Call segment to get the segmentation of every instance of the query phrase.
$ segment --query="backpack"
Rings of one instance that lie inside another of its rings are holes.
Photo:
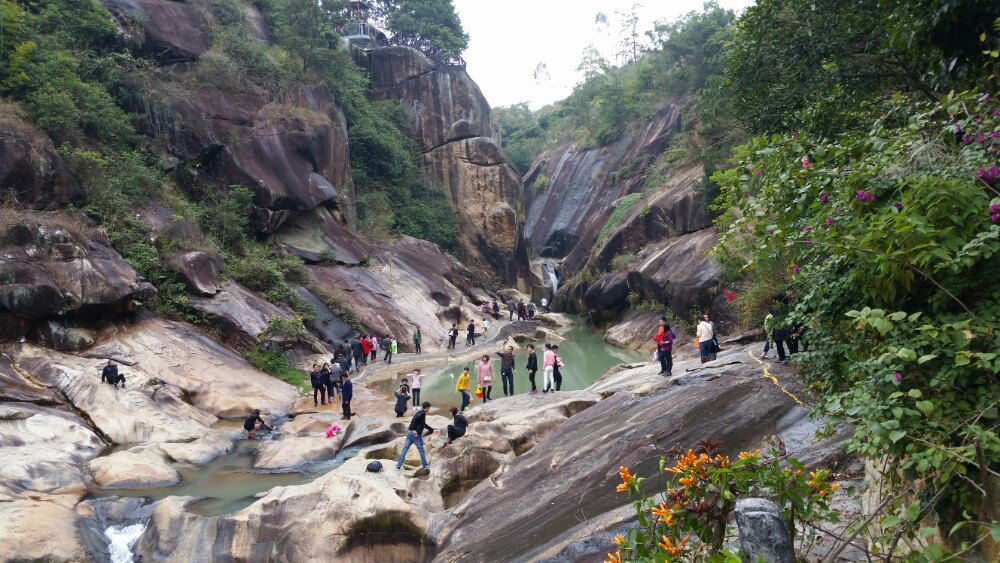
[[[381,472],[383,467],[380,461],[375,460],[367,464],[366,471],[374,473]]]

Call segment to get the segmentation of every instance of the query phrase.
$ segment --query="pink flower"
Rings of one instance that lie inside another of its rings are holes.
[[[874,195],[868,194],[865,190],[861,189],[862,190],[857,190],[856,194],[856,198],[860,201],[870,201],[874,202],[875,200]]]
[[[737,296],[736,292],[730,289],[723,289],[723,294],[727,302],[731,302],[736,300]]]
[[[824,204],[828,203],[829,199],[829,195],[825,191],[821,191],[818,196],[818,200],[822,203]]]
[[[808,157],[802,157],[801,162],[803,168],[805,168],[809,167],[810,163],[810,161]]]
[[[775,229],[769,229],[768,233],[770,234],[768,235],[773,235],[775,231],[773,230]]]
[[[956,123],[954,126],[954,131],[955,133],[959,133],[963,130],[962,129],[961,125]]]
[[[759,178],[762,178],[764,175],[763,171],[759,170],[757,170],[755,175]]]
[[[1000,204],[990,204],[990,215],[992,223],[1000,223]]]
[[[980,133],[976,135],[976,142],[978,143],[982,143],[985,139],[985,138],[984,134]]]
[[[799,274],[800,270],[799,266],[797,265],[793,265],[793,269],[792,269],[794,274]]]
[[[804,242],[807,244],[811,244],[812,243],[811,238],[812,237],[807,237]]]
[[[750,199],[750,197],[751,197],[749,193],[745,193],[744,196],[745,199]]]
[[[828,227],[832,227],[834,220],[832,217],[826,217],[826,219],[825,220],[828,226]]]
[[[806,226],[802,228],[802,232],[808,232],[813,230],[813,228],[808,226]]]
[[[893,371],[893,375],[896,381],[899,382],[901,381],[903,377],[901,373],[897,371]]]
[[[797,139],[798,135],[798,131],[793,131],[793,138]]]

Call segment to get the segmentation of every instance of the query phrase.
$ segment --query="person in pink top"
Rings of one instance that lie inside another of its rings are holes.
[[[484,403],[491,400],[490,394],[494,377],[494,370],[488,355],[483,355],[481,361],[477,366],[477,377],[479,386],[482,390]]]
[[[419,409],[420,401],[421,379],[423,376],[420,371],[420,369],[416,369],[408,375],[412,383],[410,387],[413,399],[412,403],[415,409]]]
[[[556,361],[556,355],[552,348],[551,344],[547,343],[545,345],[545,351],[543,355],[543,393],[547,393],[552,390],[554,382],[554,372]]]
[[[372,334],[370,340],[370,345],[371,363],[377,362],[378,344],[378,340],[374,334]]]

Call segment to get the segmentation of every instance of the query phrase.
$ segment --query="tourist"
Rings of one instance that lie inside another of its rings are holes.
[[[320,373],[322,382],[326,391],[326,394],[331,404],[332,404],[334,396],[334,382],[332,378],[332,371],[329,363],[324,363],[321,368]]]
[[[347,373],[350,371],[351,363],[351,356],[349,349],[345,349],[345,353],[341,355],[339,359],[340,373]],[[338,375],[334,380],[336,385],[339,387],[340,380]]]
[[[772,345],[774,329],[774,311],[772,310],[765,316],[763,325],[765,332],[765,344],[761,353],[759,359],[763,360],[768,358],[768,353]]]
[[[361,355],[360,360],[355,362],[356,366],[356,371],[360,372],[361,368],[367,365],[370,352],[370,341],[367,335],[362,335],[360,338]]]
[[[471,400],[471,395],[469,387],[470,385],[470,368],[465,367],[459,377],[456,384],[455,391],[462,395],[462,402],[460,410],[463,412],[468,408]]]
[[[106,366],[102,369],[101,382],[106,382],[114,386],[117,391],[118,387],[118,383],[121,383],[123,389],[125,386],[125,379],[124,375],[119,373],[116,361],[112,359],[109,359]]]
[[[360,354],[360,344],[353,336],[349,342],[345,337],[344,341],[345,345],[344,355],[347,359],[345,372],[350,372],[352,369],[352,357],[356,361]]]
[[[514,315],[516,311],[516,303],[514,299],[510,298],[507,302],[507,308],[509,312],[509,321],[513,321]]]
[[[415,350],[415,354],[421,355],[421,350],[422,336],[419,327],[418,327],[412,336]]]
[[[249,416],[245,419],[244,428],[248,433],[248,438],[256,438],[256,432],[259,427],[262,426],[266,427],[270,432],[274,428],[266,422],[260,415],[260,409],[254,409]]]
[[[499,319],[499,306],[496,300],[494,298],[492,301],[491,307],[492,315],[494,317],[494,321]]]
[[[467,338],[466,345],[467,347],[475,345],[475,329],[474,320],[470,320],[470,322],[467,328]]]
[[[346,372],[341,363],[333,363],[331,366],[331,376],[330,374],[331,385],[328,392],[328,400],[333,401],[334,396],[340,388],[340,376]]]
[[[543,297],[541,300],[541,308],[542,312],[547,313],[549,312],[548,304],[548,300],[547,299]]]
[[[553,381],[553,376],[555,364],[555,355],[550,344],[546,342],[543,357],[543,393],[547,393],[552,389]]]
[[[389,358],[388,363],[391,364],[391,359],[398,351],[398,343],[396,339],[390,337],[390,343],[389,348],[390,354]]]
[[[312,369],[309,373],[311,385],[313,390],[314,406],[325,405],[326,403],[326,387],[323,381],[321,372],[318,364],[313,364]]]
[[[452,328],[448,331],[449,343],[447,349],[455,349],[457,337],[459,332],[457,328],[457,324],[453,323]]]
[[[535,352],[535,347],[533,344],[529,344],[527,348],[529,352],[526,367],[528,374],[529,381],[531,385],[531,390],[529,394],[534,395],[538,393],[535,378],[538,367],[537,356]]]
[[[332,360],[335,364],[344,353],[347,345],[347,341],[348,340],[344,339],[343,343],[338,343],[335,348],[334,355]]]
[[[707,363],[714,345],[713,338],[714,334],[712,329],[712,325],[708,322],[706,316],[698,323],[696,331],[701,361],[702,364]]]
[[[489,322],[488,317],[484,317],[482,323],[483,331],[484,338],[491,325],[490,320]]]
[[[562,360],[558,355],[558,345],[553,344],[551,349],[554,356],[553,371],[553,379],[555,386],[554,392],[561,390],[562,377],[561,370],[564,365]]]
[[[672,371],[672,344],[675,338],[670,326],[665,316],[660,318],[658,331],[653,338],[657,345],[657,357],[659,360],[661,368],[659,375],[670,376]]]
[[[341,393],[343,414],[343,418],[347,420],[351,419],[352,414],[357,414],[351,412],[351,406],[350,404],[353,397],[353,384],[349,377],[349,374],[345,373],[341,375]]]
[[[514,395],[514,360],[513,347],[509,346],[505,352],[499,352],[495,353],[501,358],[501,375],[503,392],[505,397]],[[508,383],[509,385],[509,394],[508,391]]]
[[[494,377],[494,369],[489,360],[489,355],[483,355],[481,361],[477,366],[477,377],[479,386],[483,394],[482,398],[484,403],[491,400],[491,390]]]
[[[411,396],[409,392],[409,388],[405,379],[404,379],[400,387],[395,393],[396,400],[395,411],[397,417],[402,417],[408,409],[408,401],[410,400]]]
[[[430,402],[424,402],[421,407],[413,417],[409,426],[404,445],[396,465],[397,470],[401,468],[405,459],[406,454],[410,446],[415,444],[419,453],[423,469],[429,469],[430,465],[426,458],[423,443],[424,429],[429,436],[435,430],[426,423],[426,416],[431,406]]]
[[[370,338],[370,345],[369,349],[370,351],[370,359],[372,363],[376,363],[379,347],[379,341],[373,333]]]
[[[411,385],[414,407],[420,403],[421,380],[423,376],[420,369],[415,369],[409,376],[412,383]]]
[[[450,412],[453,417],[453,424],[447,426],[447,434],[448,438],[444,445],[449,445],[456,440],[456,439],[465,435],[468,423],[463,414],[461,414],[459,410],[454,407],[450,407]]]
[[[536,310],[536,307],[534,302],[528,302],[527,307],[527,318],[530,320],[534,318]]]
[[[490,305],[488,302],[484,302],[481,306],[480,310],[483,315],[489,316],[491,313]]]
[[[393,353],[392,346],[393,341],[390,336],[386,335],[382,340],[380,344],[383,348],[384,352],[383,361],[391,365],[391,361]]]
[[[717,357],[717,353],[722,350],[719,345],[718,338],[718,331],[716,326],[714,322],[710,319],[708,314],[704,314],[704,320],[710,324],[712,331],[712,341],[713,345],[709,356],[709,361],[714,361]]]

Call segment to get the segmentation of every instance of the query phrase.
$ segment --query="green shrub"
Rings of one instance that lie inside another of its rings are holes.
[[[255,348],[247,352],[246,357],[248,361],[258,369],[274,376],[281,380],[298,388],[302,391],[308,391],[312,385],[308,375],[305,371],[297,369],[278,351],[265,351]]]
[[[631,208],[631,207],[643,197],[643,193],[634,193],[626,196],[620,199],[616,205],[614,210],[599,233],[598,238],[598,242],[602,242],[610,235],[614,228]]]
[[[538,192],[542,192],[549,188],[551,184],[551,179],[543,173],[538,175],[534,181],[534,189]]]

